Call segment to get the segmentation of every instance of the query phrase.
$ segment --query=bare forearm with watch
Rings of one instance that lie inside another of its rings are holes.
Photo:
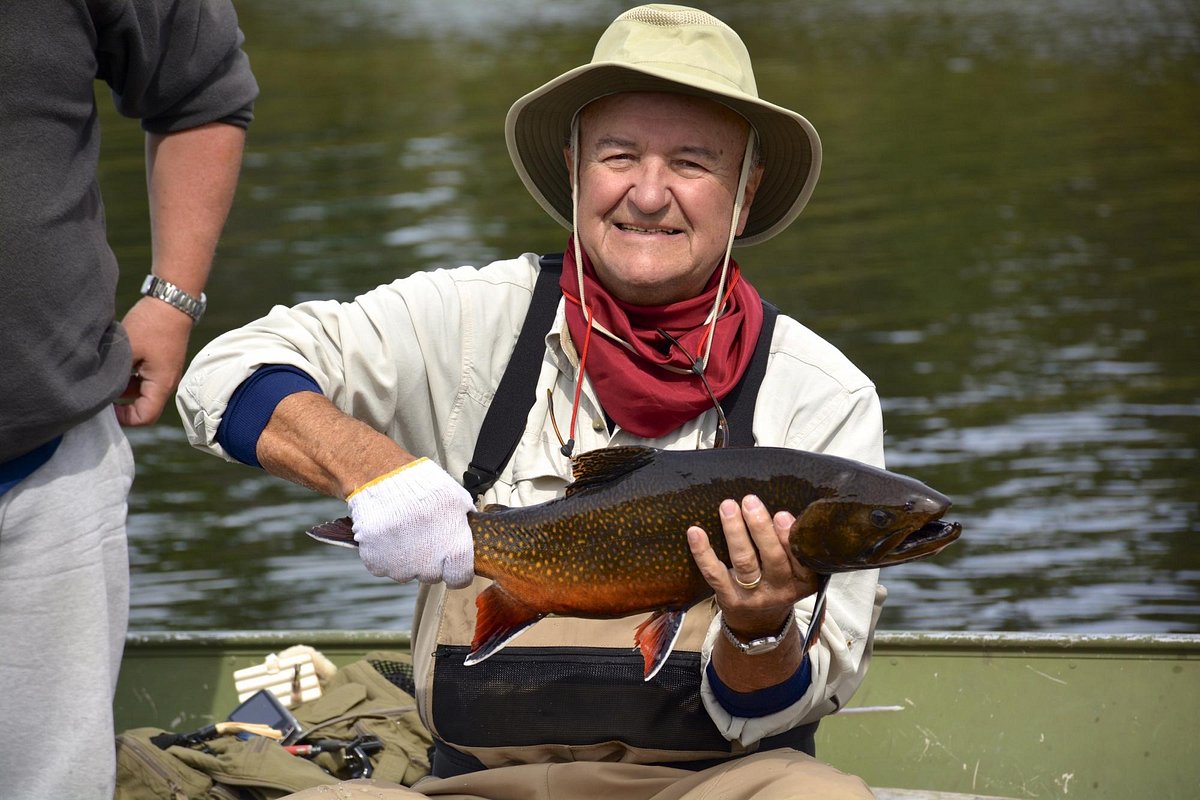
[[[146,161],[152,247],[151,273],[143,283],[143,296],[121,320],[133,352],[132,379],[116,411],[120,423],[129,426],[150,425],[157,420],[182,375],[189,336],[207,304],[204,292],[216,247],[235,194],[245,138],[244,128],[218,122],[168,134],[147,134]]]
[[[697,526],[688,530],[689,541],[695,560],[713,589],[721,612],[722,635],[716,637],[709,665],[722,685],[733,693],[748,695],[775,688],[784,696],[790,683],[801,693],[808,680],[803,675],[802,635],[795,621],[794,603],[816,591],[816,575],[795,561],[786,547],[787,535],[794,518],[787,511],[771,516],[758,499],[750,495],[739,503],[726,499],[720,508],[723,530],[733,566],[728,567],[713,553],[707,534]]]

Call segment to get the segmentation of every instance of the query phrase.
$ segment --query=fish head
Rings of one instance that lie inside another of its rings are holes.
[[[844,486],[830,491],[804,508],[791,528],[789,543],[793,554],[800,563],[819,573],[831,573],[885,567],[935,555],[958,538],[961,533],[960,523],[941,520],[952,504],[946,496],[912,479],[879,470],[873,474],[848,476]]]

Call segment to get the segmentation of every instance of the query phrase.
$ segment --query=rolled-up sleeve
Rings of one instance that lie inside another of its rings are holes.
[[[435,365],[453,363],[458,374],[457,338],[443,334],[451,326],[432,334],[418,335],[409,312],[410,306],[396,283],[370,291],[351,302],[317,301],[290,307],[276,306],[265,317],[222,335],[200,350],[184,374],[177,393],[177,404],[190,444],[232,460],[217,441],[217,434],[230,398],[240,385],[260,368],[268,365],[292,367],[307,374],[339,409],[400,440],[419,452],[433,453],[436,441],[430,396],[437,390],[429,385],[427,358]],[[437,292],[427,276],[421,275],[406,280],[409,296],[422,283],[427,291]],[[404,408],[405,430],[399,432],[397,408]]]
[[[144,130],[155,133],[169,133],[217,121],[245,127],[251,122],[258,87],[242,45],[245,40],[230,0],[110,0],[93,11],[97,39],[98,77],[110,85],[117,110],[127,117],[140,119]]]
[[[734,716],[722,706],[708,680],[707,668],[716,639],[720,634],[719,617],[709,629],[702,651],[701,668],[704,676],[701,691],[703,702],[715,725],[727,739],[751,747],[763,739],[819,719],[843,707],[864,679],[869,663],[874,631],[887,591],[878,583],[876,570],[835,575],[831,580],[825,622],[818,641],[809,653],[811,681],[807,691],[791,706],[763,716],[745,717]],[[795,613],[801,632],[811,623],[813,601],[811,597],[797,604]]]
[[[216,439],[231,397],[247,378],[264,366],[291,367],[309,376],[335,407],[393,438],[411,452],[429,456],[444,465],[462,460],[463,441],[473,443],[481,415],[507,362],[508,350],[496,345],[497,337],[515,337],[525,313],[519,302],[504,302],[505,292],[517,292],[528,302],[537,263],[524,258],[498,263],[482,270],[467,267],[415,274],[364,293],[350,302],[314,301],[292,307],[276,306],[266,316],[217,337],[197,354],[182,378],[175,400],[191,445],[233,461]]]

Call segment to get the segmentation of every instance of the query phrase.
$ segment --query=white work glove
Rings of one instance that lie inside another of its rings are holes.
[[[371,574],[401,582],[416,580],[425,583],[444,581],[451,588],[463,588],[473,580],[473,539],[466,515],[476,507],[469,493],[438,465],[424,457],[363,485],[347,498],[353,522],[354,539],[358,543],[360,557]]]

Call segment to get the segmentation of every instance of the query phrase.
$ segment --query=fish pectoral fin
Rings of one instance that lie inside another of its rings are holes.
[[[637,627],[635,634],[635,645],[642,653],[644,661],[644,680],[649,681],[661,669],[672,651],[681,629],[687,610],[670,610],[664,609],[654,613]]]
[[[802,655],[807,654],[819,638],[820,631],[823,625],[826,613],[826,602],[827,592],[830,576],[826,574],[818,574],[818,587],[812,616],[809,626],[802,643]]]
[[[575,457],[573,465],[573,481],[566,489],[566,495],[570,496],[581,490],[608,483],[645,466],[653,461],[659,450],[653,447],[641,446],[619,446],[599,449],[580,454]]]
[[[358,544],[354,539],[353,525],[351,517],[344,517],[317,524],[305,531],[307,535],[323,543],[344,547],[357,548]]]
[[[544,617],[544,613],[521,602],[494,583],[476,597],[477,614],[476,625],[470,652],[464,662],[468,666],[480,663],[503,648],[509,641]]]

